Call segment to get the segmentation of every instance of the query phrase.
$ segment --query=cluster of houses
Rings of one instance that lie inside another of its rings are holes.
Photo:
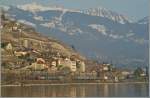
[[[105,81],[112,82],[127,81],[135,81],[136,77],[138,77],[140,79],[145,79],[149,80],[147,79],[148,75],[148,70],[147,72],[145,68],[141,68],[141,67],[137,69],[133,70],[127,69],[122,68],[124,69],[122,69],[114,67],[112,64],[106,63],[102,63],[100,64],[96,64],[96,66],[91,67],[88,72],[88,74],[84,74],[81,76],[84,76],[79,78],[85,78],[85,76],[88,76],[89,78],[102,80]],[[134,74],[137,73],[137,75]]]
[[[50,60],[47,64],[46,61],[42,58],[37,58],[37,60],[30,65],[25,67],[28,69],[40,71],[38,70],[47,70],[51,72],[56,72],[66,67],[70,69],[71,72],[75,72],[77,71],[81,72],[85,72],[85,63],[82,61],[72,61],[68,58],[62,59],[64,58],[57,58]],[[78,66],[80,67],[77,67]]]
[[[59,51],[56,55],[52,55],[52,57],[48,59],[43,58],[45,57],[40,57],[40,52],[34,49],[29,49],[21,50],[23,49],[18,50],[14,50],[13,45],[9,42],[7,42],[4,48],[7,51],[13,51],[12,55],[18,58],[21,57],[27,56],[28,57],[23,59],[31,58],[29,57],[31,56],[35,57],[33,58],[35,59],[30,62],[31,63],[27,62],[25,66],[20,66],[21,69],[36,71],[46,71],[51,73],[55,73],[60,71],[64,68],[66,68],[70,69],[70,72],[74,72],[77,73],[75,77],[75,79],[96,79],[113,82],[117,82],[121,80],[132,79],[134,78],[134,71],[125,70],[125,69],[123,70],[115,68],[112,64],[106,63],[98,64],[95,66],[91,67],[91,69],[90,70],[86,70],[84,61],[79,60],[77,59],[73,59],[70,57],[62,57],[59,53]],[[146,75],[145,71],[144,70],[139,73],[140,75],[140,77],[145,77]],[[21,65],[23,63],[18,63],[23,61],[16,61],[19,62],[15,64]],[[37,54],[35,55],[33,56],[33,54]]]
[[[65,67],[71,68],[69,69],[73,72],[76,72],[77,70],[81,72],[85,72],[85,63],[84,62],[79,60],[75,61],[76,60],[72,60],[69,58],[54,58],[52,62],[51,63],[52,66],[55,71],[56,69],[55,68],[60,66]]]
[[[62,68],[67,67],[69,68],[71,72],[77,72],[75,71],[85,72],[85,65],[84,61],[78,60],[72,60],[68,57],[64,58],[60,57],[53,57],[48,60],[50,61],[46,60],[43,59],[45,58],[39,57],[34,57],[34,59],[30,64],[30,65],[25,66],[25,68],[33,70],[47,70],[55,72]],[[16,57],[23,57],[27,55],[30,55],[34,53],[38,55],[36,56],[38,56],[40,52],[33,49],[29,50],[29,49],[24,50],[20,49],[18,50],[14,50],[12,45],[11,43],[7,43],[7,45],[5,47],[6,50],[9,51],[13,51],[12,55]],[[47,62],[45,61],[49,61]]]

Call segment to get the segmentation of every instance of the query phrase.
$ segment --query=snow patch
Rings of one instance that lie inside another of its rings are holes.
[[[136,34],[132,33],[128,33],[127,32],[126,37],[130,37]]]
[[[114,39],[121,39],[125,37],[121,35],[109,34],[109,38],[110,37]]]
[[[47,23],[41,24],[39,25],[50,28],[55,28],[55,24],[51,22]]]
[[[25,20],[18,20],[18,22],[28,25],[34,27],[36,27],[36,24],[30,22]]]
[[[35,20],[42,21],[45,19],[41,16],[35,16],[33,17]]]
[[[87,26],[92,27],[90,28],[94,29],[106,36],[107,36],[106,29],[104,25],[95,24],[91,24]]]
[[[27,11],[33,12],[33,13],[42,11],[55,10],[64,11],[62,10],[73,12],[80,12],[77,10],[72,10],[66,9],[60,6],[47,6],[39,4],[35,2],[32,3],[23,5],[17,5],[17,8]]]

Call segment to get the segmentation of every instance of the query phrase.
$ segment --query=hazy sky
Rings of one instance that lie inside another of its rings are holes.
[[[95,8],[101,6],[99,7],[103,7],[111,10],[125,15],[135,20],[136,19],[140,19],[146,16],[149,16],[149,8],[150,10],[149,4],[150,4],[149,0],[0,0],[0,5],[17,5],[24,4],[28,3],[35,2],[42,4],[49,5],[61,5],[65,7],[66,8],[80,9]]]

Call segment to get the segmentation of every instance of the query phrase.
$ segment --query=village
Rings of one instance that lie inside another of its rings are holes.
[[[127,70],[123,70],[116,68],[113,64],[109,63],[95,63],[89,67],[85,60],[80,59],[76,55],[72,54],[68,54],[61,52],[64,50],[58,44],[54,44],[46,39],[45,39],[41,37],[40,39],[40,35],[37,37],[25,37],[28,35],[24,35],[28,32],[29,34],[36,31],[33,31],[35,30],[25,26],[24,26],[20,23],[6,19],[5,18],[2,22],[2,36],[4,36],[8,35],[8,37],[4,37],[2,38],[1,47],[1,52],[2,62],[1,66],[2,70],[2,84],[12,83],[20,81],[29,82],[27,81],[32,80],[31,82],[33,82],[33,80],[40,80],[37,82],[45,80],[50,81],[53,83],[53,81],[58,82],[58,83],[63,81],[64,82],[124,82],[129,81],[127,82],[138,81],[148,81],[148,67],[145,71],[141,68],[137,68],[137,70],[133,71]],[[60,50],[54,48],[54,46],[59,46]],[[16,39],[11,40],[12,35]],[[7,82],[11,80],[14,82]]]

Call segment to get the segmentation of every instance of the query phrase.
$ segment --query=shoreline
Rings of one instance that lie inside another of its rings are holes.
[[[22,84],[17,85],[13,84],[7,85],[1,85],[1,87],[10,87],[21,86],[19,87],[23,86],[21,87],[28,86],[44,86],[48,85],[46,86],[60,85],[83,85],[81,84],[86,85],[101,84],[99,85],[106,84],[147,84],[150,82],[117,82],[115,83],[58,83],[44,84],[26,84],[20,85]]]

